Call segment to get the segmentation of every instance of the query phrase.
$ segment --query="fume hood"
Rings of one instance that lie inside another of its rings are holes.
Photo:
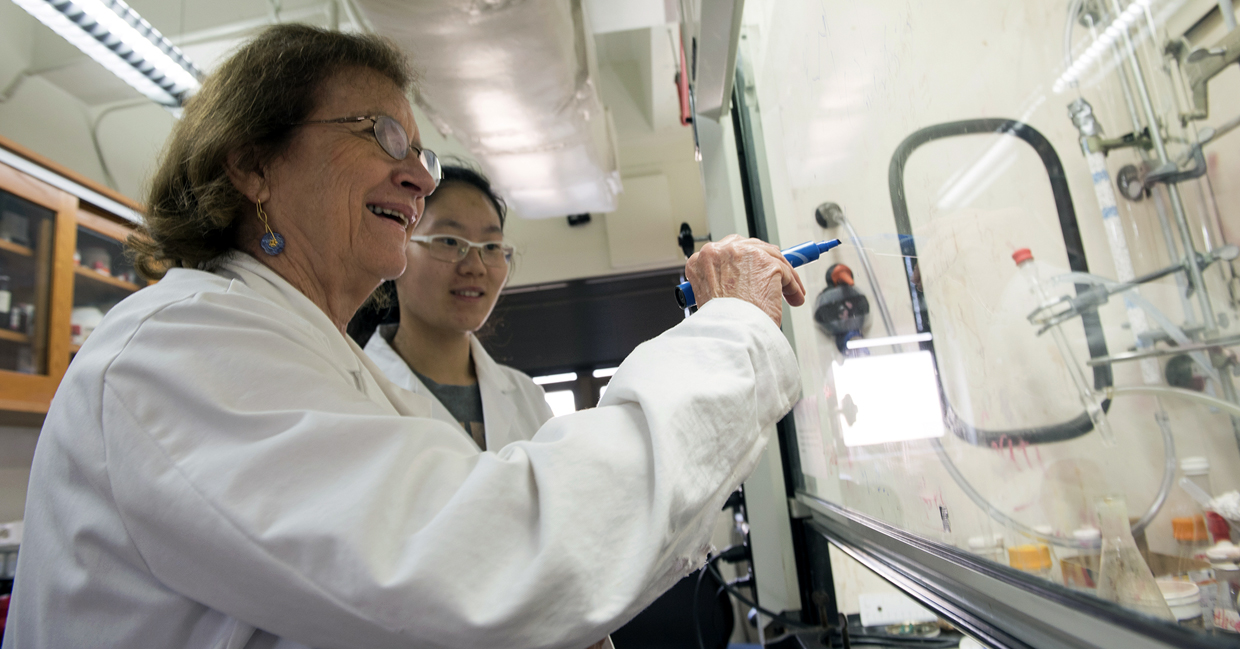
[[[803,397],[779,428],[780,449],[745,487],[751,516],[765,507],[765,519],[749,521],[758,604],[824,634],[881,582],[893,585],[987,647],[1235,646],[1235,591],[1217,585],[1229,572],[1205,554],[1237,538],[1229,498],[1240,499],[1240,403],[1236,392],[1240,282],[1232,263],[1240,254],[1240,134],[1240,40],[1229,0],[1094,0],[924,3],[751,0],[740,13],[731,111],[699,121],[708,195],[734,194],[730,211],[714,206],[711,233],[747,232],[786,247],[810,240],[844,239],[831,260],[801,269],[811,303],[786,312],[783,326],[802,363]]]

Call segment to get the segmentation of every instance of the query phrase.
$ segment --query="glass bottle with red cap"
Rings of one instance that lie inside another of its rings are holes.
[[[1050,331],[1067,369],[1071,376],[1081,402],[1105,445],[1112,447],[1115,443],[1114,434],[1108,422],[1106,412],[1099,398],[1094,392],[1074,354],[1059,324],[1048,327]],[[1039,309],[1055,304],[1058,300],[1051,298],[1041,281],[1031,251],[1025,247],[1016,251],[1011,255],[1025,278],[1031,292],[1038,301]]]

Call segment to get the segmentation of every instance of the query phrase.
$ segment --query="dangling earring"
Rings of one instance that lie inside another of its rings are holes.
[[[267,216],[261,205],[261,200],[256,205],[258,215],[265,228],[266,232],[260,239],[260,246],[265,253],[272,256],[278,255],[283,251],[285,244],[284,238],[281,234],[273,232],[269,225]]]

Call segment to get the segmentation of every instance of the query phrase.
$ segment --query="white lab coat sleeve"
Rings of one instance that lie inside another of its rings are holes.
[[[639,348],[617,373],[603,407],[550,421],[533,439],[480,455],[453,427],[428,419],[401,417],[363,394],[363,383],[323,355],[315,331],[289,326],[287,313],[273,304],[236,294],[207,294],[167,306],[145,320],[105,373],[102,423],[109,481],[123,522],[150,573],[169,589],[274,634],[315,647],[558,647],[580,649],[617,627],[699,560],[708,524],[727,494],[751,468],[765,441],[763,429],[789,409],[797,391],[795,362],[783,336],[757,308],[732,300],[715,300],[687,322]]]

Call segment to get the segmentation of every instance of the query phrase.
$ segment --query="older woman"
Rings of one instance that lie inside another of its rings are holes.
[[[205,83],[172,136],[149,196],[147,235],[137,248],[138,265],[164,279],[115,306],[76,357],[50,407],[32,466],[24,540],[4,644],[7,649],[94,647],[581,647],[598,640],[703,561],[710,524],[724,499],[750,471],[765,442],[764,428],[790,408],[798,386],[793,354],[777,327],[781,289],[793,304],[804,301],[801,283],[772,246],[732,238],[693,257],[686,268],[703,308],[696,316],[636,350],[616,374],[600,408],[551,420],[531,439],[482,452],[457,429],[431,418],[427,400],[395,387],[343,333],[352,314],[381,281],[402,274],[410,231],[437,180],[433,155],[422,149],[406,94],[410,78],[401,55],[381,39],[280,25],[240,49]]]
[[[503,241],[506,206],[483,175],[467,167],[447,166],[436,192],[426,199],[426,210],[417,223],[407,251],[407,271],[394,282],[400,321],[395,325],[381,326],[366,344],[365,352],[394,384],[431,398],[433,417],[459,426],[482,450],[501,448],[509,442],[530,439],[552,415],[541,388],[523,373],[495,362],[473,334],[485,325],[509,276],[512,248]]]

